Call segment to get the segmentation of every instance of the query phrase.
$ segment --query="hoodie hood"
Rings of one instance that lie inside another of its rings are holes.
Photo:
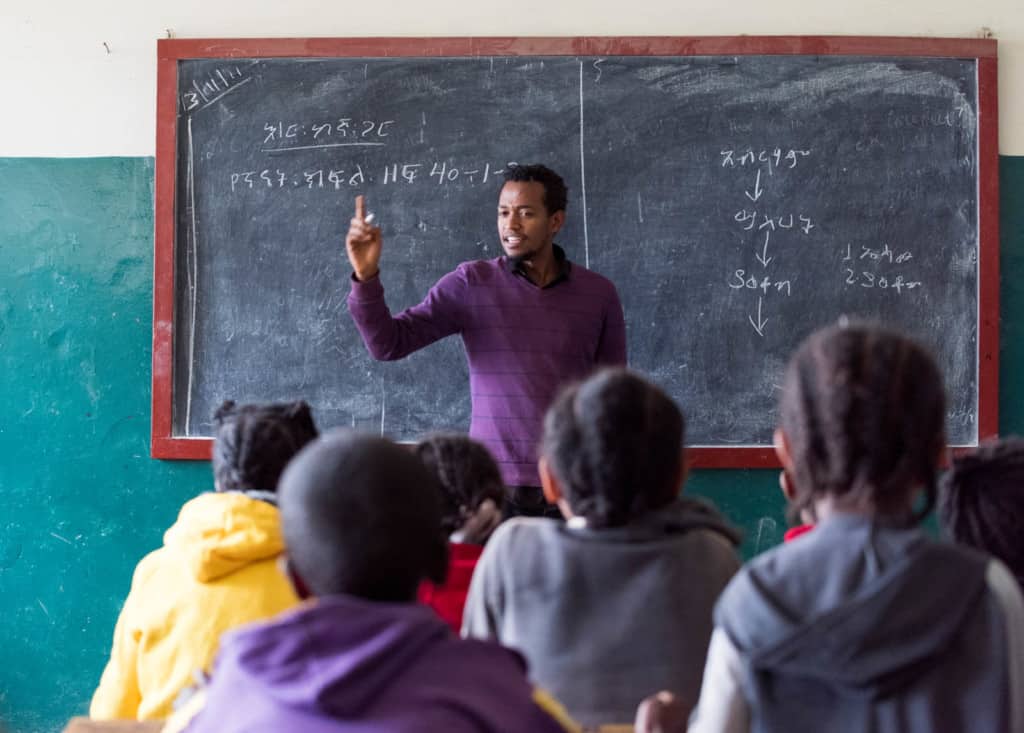
[[[880,698],[926,672],[929,658],[946,649],[984,596],[986,559],[978,554],[931,541],[921,531],[887,528],[860,516],[840,515],[827,520],[799,542],[776,549],[751,563],[727,588],[716,607],[716,624],[723,628],[737,648],[748,659],[752,673],[768,671],[793,678],[817,679],[847,695]]]
[[[315,733],[358,730],[364,733],[417,733],[425,730],[464,733],[566,732],[535,702],[522,656],[493,642],[458,639],[430,608],[412,603],[380,603],[339,595],[315,599],[266,623],[237,628],[223,636],[211,682],[204,692],[203,709],[187,730],[195,732],[301,731]]]
[[[164,544],[168,552],[180,557],[195,578],[204,583],[219,579],[255,562],[275,557],[285,550],[278,509],[270,503],[252,498],[241,492],[214,492],[200,495],[183,505],[176,523],[164,534]]]
[[[234,632],[224,643],[224,664],[235,667],[240,676],[278,704],[291,709],[323,712],[333,718],[346,719],[360,718],[371,704],[379,700],[415,662],[444,643],[471,644],[456,639],[442,620],[429,608],[416,604],[377,603],[346,596],[333,596],[310,601],[295,611],[269,624],[248,627]]]
[[[641,542],[662,538],[666,535],[681,534],[694,530],[708,530],[718,534],[734,547],[740,544],[741,536],[713,506],[700,499],[681,496],[662,508],[649,512],[635,518],[627,524],[619,527],[589,528],[584,521],[576,523],[575,518],[560,527],[570,529],[577,537],[593,539],[605,543],[610,541]]]

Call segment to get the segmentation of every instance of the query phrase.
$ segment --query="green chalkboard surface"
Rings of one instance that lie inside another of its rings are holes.
[[[690,445],[729,460],[701,465],[762,465],[770,444],[783,365],[808,333],[844,315],[881,321],[914,334],[935,351],[948,384],[947,432],[952,445],[970,445],[995,428],[995,392],[982,383],[995,357],[982,299],[998,289],[984,274],[996,258],[994,234],[983,248],[983,213],[994,219],[989,180],[997,174],[981,153],[985,94],[978,58],[956,57],[957,45],[915,56],[895,41],[873,53],[753,53],[738,39],[735,53],[519,54],[431,55],[429,44],[403,54],[285,57],[286,46],[239,42],[227,56],[189,57],[190,46],[163,44],[174,63],[173,149],[165,162],[174,183],[173,216],[164,224],[173,234],[173,339],[158,361],[169,373],[153,406],[169,416],[169,438],[184,443],[210,435],[210,412],[230,392],[248,399],[307,398],[327,425],[356,426],[410,441],[430,430],[468,427],[467,367],[458,339],[447,339],[396,363],[376,363],[368,354],[346,311],[348,265],[340,250],[355,193],[365,193],[386,234],[381,276],[393,311],[418,303],[437,279],[461,261],[498,256],[492,210],[507,163],[544,161],[564,174],[571,192],[561,243],[573,260],[607,275],[618,287],[626,314],[630,364],[665,387],[688,412]]]

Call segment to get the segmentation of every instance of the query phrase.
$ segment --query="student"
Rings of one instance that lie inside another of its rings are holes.
[[[678,496],[685,477],[684,417],[664,391],[627,370],[605,370],[563,392],[546,414],[541,448],[540,473],[548,500],[558,505],[568,522],[533,517],[509,520],[498,529],[486,547],[471,584],[462,630],[466,637],[493,638],[525,653],[535,681],[563,703],[571,716],[584,725],[621,724],[632,720],[639,700],[664,688],[675,692],[688,711],[695,703],[710,634],[714,601],[739,566],[735,549],[737,536],[710,507]]]
[[[1024,730],[1021,704],[1024,619],[1021,596],[1005,566],[978,553],[933,541],[917,526],[934,504],[937,462],[944,447],[944,397],[941,377],[930,355],[906,337],[872,326],[837,326],[813,334],[795,353],[786,372],[775,449],[793,484],[795,510],[812,512],[816,525],[806,536],[759,556],[736,576],[718,602],[700,702],[690,731],[818,731],[841,732],[940,731],[1003,732]]]
[[[312,444],[290,465],[282,480],[281,507],[290,576],[299,595],[307,600],[302,606],[271,621],[226,633],[209,687],[171,722],[173,731],[194,708],[201,708],[188,727],[190,733],[260,731],[399,733],[440,730],[450,733],[489,731],[556,733],[565,729],[536,703],[521,656],[490,642],[470,642],[458,639],[432,610],[414,602],[418,585],[424,577],[441,583],[446,569],[446,544],[441,531],[440,488],[416,456],[386,439],[337,431]]]
[[[240,624],[269,617],[299,603],[288,582],[276,564],[284,548],[275,493],[279,476],[290,459],[317,434],[308,405],[302,403],[237,406],[228,400],[215,413],[215,436],[212,461],[216,492],[200,494],[182,507],[177,522],[164,534],[164,546],[143,558],[136,568],[129,593],[116,625],[111,656],[89,709],[92,719],[133,718],[143,720],[168,717],[178,693],[193,683],[195,672],[210,668],[221,632]]]
[[[1020,584],[1024,585],[1024,439],[1014,437],[982,443],[975,452],[954,459],[950,470],[944,474],[940,483],[939,515],[941,524],[955,541],[990,554],[1005,563]]]
[[[420,587],[418,597],[420,602],[430,606],[458,633],[461,628],[463,609],[473,573],[485,544],[502,519],[502,506],[504,498],[504,486],[500,472],[493,458],[483,445],[461,434],[439,434],[431,436],[417,444],[415,451],[428,470],[438,479],[442,492],[442,529],[448,541],[449,562],[446,581],[440,586],[426,580]]]
[[[460,334],[469,364],[472,412],[469,434],[487,446],[498,462],[509,490],[505,513],[558,516],[558,509],[545,505],[537,474],[536,439],[544,412],[563,383],[584,377],[601,364],[626,364],[625,321],[617,292],[611,281],[571,261],[554,241],[566,218],[567,189],[560,175],[541,165],[509,165],[497,201],[497,228],[504,256],[463,263],[436,283],[421,303],[391,317],[380,276],[382,229],[371,224],[360,195],[346,239],[346,249],[353,271],[348,305],[351,315],[371,355],[376,359],[397,360],[446,336]]]

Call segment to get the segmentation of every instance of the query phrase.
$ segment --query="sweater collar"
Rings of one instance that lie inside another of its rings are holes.
[[[568,280],[572,267],[572,263],[568,260],[564,251],[559,245],[553,243],[553,254],[558,268],[558,272],[555,278],[542,289],[552,288],[562,282]],[[529,279],[525,265],[521,262],[516,262],[511,258],[505,256],[502,258],[505,269],[511,274]]]

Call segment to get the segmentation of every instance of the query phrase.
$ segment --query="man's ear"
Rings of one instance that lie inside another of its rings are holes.
[[[558,233],[564,224],[565,218],[565,210],[561,210],[556,212],[549,217],[549,226],[550,234],[553,236]]]
[[[287,554],[287,552],[279,556],[278,561],[279,568],[289,581],[299,600],[306,600],[314,596],[309,589],[305,581],[297,571]]]
[[[563,497],[560,485],[552,470],[546,458],[542,456],[539,460],[538,466],[544,497],[549,504],[556,505]]]

